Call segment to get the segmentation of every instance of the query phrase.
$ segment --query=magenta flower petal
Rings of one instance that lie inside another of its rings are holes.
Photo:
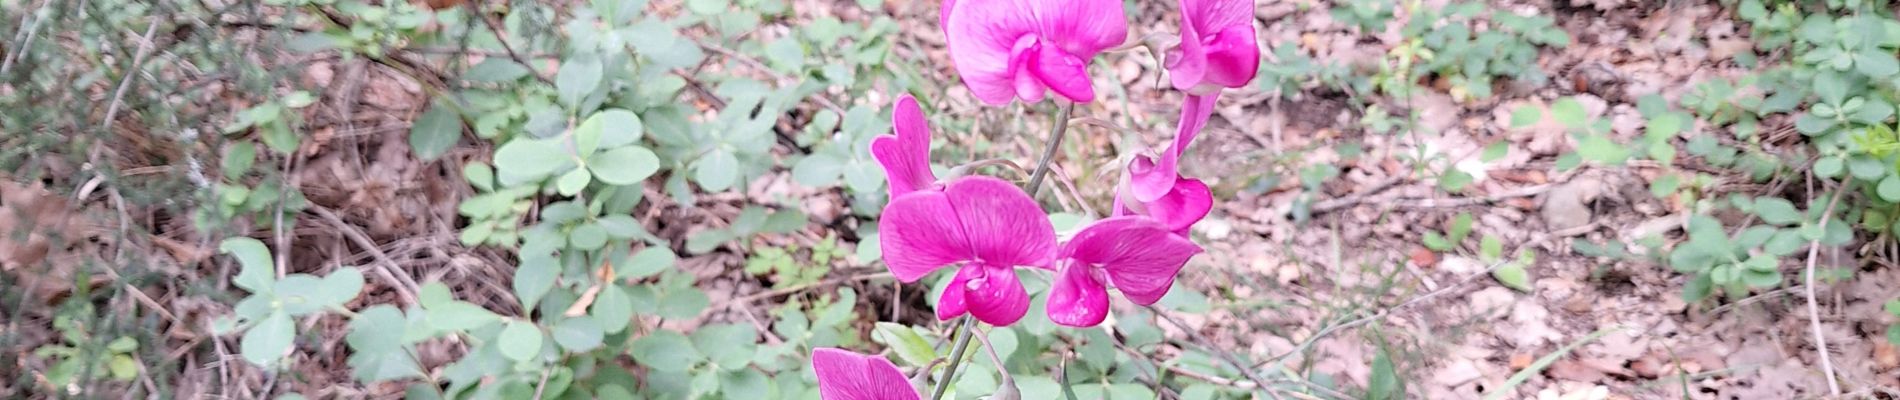
[[[955,180],[944,189],[952,208],[951,213],[935,215],[937,218],[954,217],[967,235],[968,245],[972,252],[970,260],[1001,266],[1047,266],[1054,255],[1056,241],[1053,226],[1039,205],[1022,190],[1000,179],[982,176],[972,176]]]
[[[1203,251],[1200,247],[1183,237],[1174,234],[1158,221],[1144,217],[1114,217],[1092,223],[1076,234],[1061,250],[1062,257],[1080,265],[1099,266],[1106,274],[1109,280],[1132,301],[1141,304],[1152,304],[1165,294],[1180,270],[1191,257]]]
[[[1179,177],[1169,193],[1151,203],[1145,205],[1148,215],[1160,222],[1177,235],[1186,235],[1189,228],[1202,219],[1211,211],[1213,200],[1211,190],[1201,180],[1184,177]]]
[[[823,400],[912,400],[921,398],[894,364],[882,356],[869,356],[833,348],[817,348],[812,351],[811,362],[818,381],[820,395]]]
[[[1104,321],[1107,314],[1109,301],[1106,288],[1102,282],[1092,275],[1094,268],[1088,265],[1076,265],[1072,264],[1061,267],[1052,288],[1046,304],[1048,317],[1057,324],[1075,327],[1087,327],[1097,325]]]
[[[1041,100],[1044,89],[1055,89],[1057,94],[1076,102],[1092,101],[1092,91],[1085,69],[1087,59],[1126,40],[1127,24],[1121,2],[1112,0],[960,0],[944,19],[951,56],[966,85],[978,99],[992,105],[1004,105],[1019,97],[1031,102]]]
[[[1177,89],[1196,94],[1212,94],[1224,87],[1230,88],[1243,86],[1255,76],[1258,68],[1259,52],[1252,24],[1253,2],[1249,0],[1179,0],[1183,19],[1180,45],[1168,53],[1170,57],[1167,66],[1171,75],[1171,81]]]
[[[947,33],[948,25],[948,20],[957,0],[944,0],[940,6],[940,29],[944,29]]]
[[[872,155],[885,170],[890,186],[891,199],[911,192],[931,187],[937,180],[929,165],[931,133],[924,115],[914,98],[907,94],[899,97],[893,109],[893,124],[895,135],[881,135],[873,139],[871,146]]]
[[[936,309],[936,313],[939,320],[948,320],[962,315],[968,312],[969,308],[966,298],[968,282],[982,274],[982,269],[967,266],[958,269],[952,280],[941,294]]]
[[[1139,156],[1134,159],[1128,168],[1132,193],[1137,201],[1152,202],[1169,192],[1177,179],[1179,158],[1211,117],[1218,94],[1196,95],[1191,94],[1186,96],[1176,134],[1172,144],[1160,154],[1159,160]]]
[[[933,271],[946,265],[972,259],[973,255],[963,227],[954,217],[956,212],[948,193],[933,191],[918,191],[896,198],[882,212],[880,226],[880,248],[887,266],[899,280],[907,283],[914,282]]]
[[[1026,314],[1030,298],[1015,272],[1013,267],[984,264],[969,264],[959,271],[959,278],[967,271],[975,271],[960,285],[951,287],[946,291],[960,289],[964,290],[963,299],[969,313],[979,320],[995,326],[1007,326],[1019,320]],[[942,317],[941,310],[938,317]]]

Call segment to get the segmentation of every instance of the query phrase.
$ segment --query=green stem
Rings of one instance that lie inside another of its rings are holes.
[[[955,334],[957,338],[952,355],[947,364],[944,372],[936,384],[931,400],[941,400],[949,387],[949,383],[955,375],[959,363],[963,359],[973,335],[974,318],[968,315],[964,315]]]
[[[1025,189],[1032,198],[1038,193],[1042,182],[1048,173],[1049,165],[1059,148],[1066,131],[1074,103],[1063,104],[1053,122],[1053,129],[1046,148],[1033,171],[1029,180],[1025,185]],[[936,384],[931,400],[941,400],[946,392],[957,370],[967,351],[973,335],[978,334],[972,330],[976,321],[969,315],[963,315],[955,334],[957,338],[945,370]]]

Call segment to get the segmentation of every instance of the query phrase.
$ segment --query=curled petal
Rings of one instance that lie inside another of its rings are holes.
[[[1051,321],[1062,325],[1076,327],[1088,327],[1097,325],[1105,320],[1109,303],[1106,288],[1103,283],[1091,275],[1092,266],[1072,263],[1060,269],[1052,287],[1047,302],[1047,312]]]
[[[1036,28],[1032,9],[1026,2],[1006,0],[960,0],[945,21],[948,48],[957,71],[974,96],[989,105],[1007,105],[1016,95],[1015,75],[1019,66],[1013,58],[1021,53],[1019,42],[1027,38],[1033,44]]]
[[[868,356],[833,348],[819,348],[813,350],[811,362],[819,384],[820,397],[826,400],[908,400],[921,399],[919,395],[893,363],[881,356]]]
[[[1142,202],[1152,202],[1169,192],[1177,179],[1179,158],[1200,132],[1212,113],[1218,94],[1200,95],[1189,94],[1185,99],[1176,135],[1171,145],[1163,151],[1158,160],[1142,157],[1136,157],[1129,167],[1131,178],[1131,188],[1136,200]]]
[[[1084,103],[1092,101],[1094,93],[1086,69],[1087,65],[1084,60],[1059,50],[1054,46],[1040,46],[1031,69],[1035,78],[1058,94],[1073,102]]]
[[[1147,217],[1114,217],[1092,223],[1076,234],[1061,250],[1062,257],[1081,264],[1100,266],[1106,273],[1108,279],[1132,301],[1141,304],[1152,304],[1166,293],[1179,271],[1191,257],[1201,252],[1201,248],[1184,237],[1172,233],[1161,223]]]
[[[1257,74],[1260,57],[1253,30],[1251,25],[1231,27],[1208,38],[1206,61],[1206,70],[1201,82],[1201,90],[1210,92],[1223,88],[1237,88],[1246,86]]]
[[[1169,52],[1165,67],[1168,71],[1171,83],[1179,90],[1188,90],[1199,85],[1207,70],[1207,57],[1206,50],[1195,25],[1191,23],[1183,23],[1180,44]],[[1183,0],[1185,13],[1185,4],[1192,0]]]
[[[940,295],[936,308],[937,317],[941,320],[948,320],[963,315],[969,311],[966,288],[970,280],[979,278],[985,272],[980,268],[966,266],[957,270],[951,281]]]
[[[886,207],[881,216],[880,229],[880,248],[887,265],[896,278],[904,282],[913,282],[942,266],[971,259],[973,254],[963,227],[956,222],[956,212],[949,195],[936,191],[917,191],[897,198]]]
[[[929,187],[937,180],[929,165],[929,151],[931,133],[924,115],[914,98],[907,94],[900,97],[895,104],[893,112],[893,124],[895,135],[881,135],[873,139],[871,146],[872,155],[885,170],[890,186],[890,193],[893,199],[904,194]]]
[[[1177,235],[1184,235],[1192,225],[1204,218],[1210,212],[1213,201],[1211,191],[1206,184],[1199,180],[1180,176],[1169,193],[1151,203],[1144,205],[1149,216],[1160,222]]]
[[[995,326],[1007,326],[1019,320],[1026,314],[1030,298],[1015,272],[1013,267],[984,264],[970,264],[963,269],[977,271],[960,285],[954,285],[946,291],[960,289],[964,291],[963,299],[969,313],[979,320]],[[963,271],[959,271],[959,277],[964,276]]]
[[[952,181],[944,191],[953,210],[952,216],[959,221],[961,229],[967,235],[968,245],[976,259],[989,264],[1008,267],[1048,265],[1055,252],[1055,236],[1053,226],[1040,206],[1019,188],[999,179],[983,176],[969,176]]]
[[[1105,50],[1121,44],[1127,39],[1127,19],[1122,2],[1117,0],[1013,0],[1030,4],[1042,18],[1038,19],[1038,31],[1046,41],[1053,43],[1063,51],[1082,59],[1088,59]]]

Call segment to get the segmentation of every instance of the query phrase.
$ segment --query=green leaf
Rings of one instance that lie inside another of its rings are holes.
[[[657,315],[666,319],[688,319],[698,316],[710,303],[709,298],[699,288],[691,286],[669,290],[659,301]]]
[[[592,222],[585,222],[575,226],[568,234],[569,245],[574,248],[584,250],[594,250],[604,247],[608,239],[607,233],[598,223]]]
[[[676,264],[677,256],[671,249],[664,247],[650,247],[640,251],[628,260],[627,265],[617,269],[617,275],[622,279],[637,279],[649,277],[671,268]]]
[[[1781,273],[1777,271],[1760,271],[1752,270],[1748,270],[1740,271],[1740,278],[1743,283],[1751,287],[1758,288],[1768,288],[1780,286],[1783,278]]]
[[[1711,278],[1706,274],[1700,274],[1688,281],[1683,288],[1682,297],[1685,302],[1695,303],[1707,298],[1712,293],[1713,285]]]
[[[1440,189],[1449,192],[1458,192],[1473,182],[1474,178],[1470,175],[1461,170],[1454,168],[1447,168],[1438,179],[1438,185]]]
[[[828,187],[836,184],[844,170],[846,163],[837,157],[826,153],[815,153],[798,161],[792,168],[792,178],[800,184],[813,187]]]
[[[486,164],[478,161],[466,164],[463,168],[463,178],[473,186],[485,192],[492,191],[495,189],[495,180],[494,171]]]
[[[471,330],[501,320],[499,316],[490,311],[471,303],[455,300],[451,300],[432,308],[427,308],[430,325],[438,331],[459,332]]]
[[[728,11],[730,4],[730,0],[687,0],[686,3],[688,9],[695,13],[700,15],[711,16],[722,14]]]
[[[719,387],[723,398],[732,399],[766,399],[771,392],[773,383],[762,373],[753,369],[742,369],[735,371],[721,372],[719,376]]]
[[[599,347],[603,344],[604,332],[600,324],[590,316],[580,316],[566,319],[552,327],[551,334],[556,343],[571,352],[586,352]]]
[[[1900,202],[1900,174],[1889,174],[1886,178],[1881,180],[1876,189],[1877,194],[1883,199],[1889,202]]]
[[[418,295],[418,301],[423,308],[428,309],[437,309],[454,301],[449,288],[444,284],[438,281],[432,281],[424,284],[419,288]]]
[[[605,152],[596,154],[588,159],[588,165],[602,182],[615,185],[631,185],[639,183],[656,173],[660,166],[660,160],[651,150],[638,146],[624,146]]]
[[[1587,113],[1579,101],[1572,97],[1565,97],[1555,101],[1550,108],[1553,119],[1567,127],[1574,129],[1583,129],[1587,123]],[[1516,119],[1514,116],[1514,125]]]
[[[506,324],[497,338],[498,350],[505,356],[518,362],[526,362],[532,360],[542,349],[544,338],[543,334],[537,326],[531,322],[518,320],[514,320]]]
[[[1487,163],[1494,162],[1503,158],[1509,154],[1509,142],[1500,140],[1485,147],[1481,156],[1481,161]]]
[[[1464,241],[1468,236],[1472,229],[1474,222],[1474,218],[1468,213],[1460,213],[1453,218],[1447,230],[1447,238],[1454,246]]]
[[[556,188],[561,195],[568,196],[573,196],[585,189],[592,180],[593,175],[589,173],[587,169],[576,168],[562,175],[557,181]]]
[[[261,241],[247,237],[232,237],[220,242],[220,253],[229,254],[238,259],[240,266],[240,271],[237,276],[233,278],[232,283],[255,294],[269,294],[272,286],[275,281],[274,265],[272,261],[270,252]]]
[[[497,83],[504,83],[516,81],[526,76],[531,72],[525,67],[506,57],[489,57],[471,67],[462,74],[462,78],[474,82]]]
[[[633,318],[632,300],[618,284],[603,284],[602,288],[591,308],[591,313],[607,334],[615,334],[624,331]]]
[[[613,149],[638,142],[644,135],[644,126],[638,115],[630,111],[623,109],[614,108],[596,112],[580,124],[576,129],[576,137],[596,137],[597,149]],[[594,149],[586,149],[586,154],[591,154]]]
[[[1367,388],[1368,393],[1366,399],[1371,400],[1386,400],[1399,399],[1405,397],[1404,383],[1397,374],[1395,366],[1385,348],[1381,345],[1371,365],[1371,374]]]
[[[1847,166],[1849,171],[1857,178],[1870,181],[1878,180],[1887,174],[1888,170],[1888,164],[1874,157],[1866,155],[1855,155],[1847,160]]]
[[[1663,198],[1675,193],[1680,187],[1680,179],[1679,175],[1671,173],[1666,173],[1651,182],[1650,189],[1654,197]]]
[[[670,372],[684,372],[706,359],[688,338],[676,332],[668,330],[656,330],[634,341],[628,353],[642,365],[657,371]]]
[[[739,163],[735,155],[727,150],[719,149],[711,152],[703,158],[694,163],[695,170],[694,179],[703,189],[712,192],[720,192],[732,187],[739,178]]]
[[[224,177],[234,181],[249,172],[255,161],[256,146],[251,141],[236,141],[226,147],[224,154],[221,159],[221,170]]]
[[[571,107],[575,106],[598,88],[603,78],[603,67],[599,59],[591,56],[575,56],[563,60],[555,79],[555,83],[561,102]]]
[[[1813,79],[1813,89],[1823,102],[1830,104],[1842,104],[1849,94],[1849,84],[1846,79],[1837,73],[1831,72],[1816,73]]]
[[[933,346],[913,329],[904,325],[887,322],[877,322],[871,338],[896,352],[898,357],[909,365],[921,367],[940,357]]]
[[[696,348],[700,349],[710,360],[724,370],[730,371],[742,369],[750,365],[756,351],[757,334],[752,327],[734,324],[714,324],[700,327],[692,333],[691,339]]]
[[[274,367],[276,363],[291,347],[295,334],[295,328],[289,315],[283,312],[274,312],[251,328],[241,339],[240,350],[243,357],[253,364],[269,369]]]
[[[548,255],[527,254],[522,256],[514,276],[512,287],[519,303],[524,310],[533,310],[535,306],[554,286],[561,269],[558,260]]]
[[[1494,262],[1501,259],[1503,249],[1501,240],[1494,236],[1486,235],[1481,239],[1480,248],[1480,257],[1488,262]]]
[[[806,51],[801,42],[794,40],[777,40],[765,45],[764,51],[767,61],[776,69],[789,72],[797,71],[803,68],[806,62]]]
[[[1511,262],[1503,265],[1492,272],[1492,276],[1500,282],[1508,287],[1525,292],[1531,292],[1535,289],[1531,284],[1530,279],[1523,265],[1515,262]]]
[[[442,156],[448,150],[458,143],[464,130],[464,124],[458,113],[452,108],[436,102],[414,122],[410,129],[409,144],[415,156],[426,161],[432,161]]]
[[[1842,158],[1833,156],[1823,156],[1816,161],[1813,166],[1813,171],[1817,176],[1825,178],[1834,178],[1840,176],[1845,167],[1845,162]]]
[[[528,182],[537,181],[554,172],[567,168],[572,165],[574,158],[558,139],[532,139],[523,137],[510,141],[496,150],[494,157],[495,166],[502,177],[513,176]]]
[[[1519,107],[1512,112],[1511,117],[1511,128],[1525,128],[1536,124],[1543,118],[1542,111],[1535,106],[1527,105]]]
[[[1790,201],[1780,198],[1763,196],[1755,199],[1754,213],[1765,222],[1777,225],[1790,225],[1801,221],[1802,215]]]
[[[360,311],[350,321],[350,332],[346,335],[346,340],[352,350],[357,353],[373,353],[401,351],[405,334],[406,318],[400,310],[388,304],[379,304]]]
[[[1877,79],[1886,79],[1900,73],[1900,63],[1891,52],[1884,52],[1874,48],[1864,48],[1853,55],[1855,67],[1859,72],[1869,77]]]
[[[1454,245],[1438,232],[1426,232],[1422,239],[1422,244],[1433,251],[1442,252],[1450,251]]]
[[[1647,122],[1646,135],[1651,139],[1673,137],[1682,131],[1687,122],[1687,117],[1679,113],[1665,113],[1652,118]]]

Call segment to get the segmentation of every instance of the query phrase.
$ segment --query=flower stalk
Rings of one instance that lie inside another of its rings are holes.
[[[1025,190],[1032,198],[1037,194],[1049,170],[1051,161],[1058,150],[1067,129],[1074,106],[1073,102],[1065,102],[1057,113],[1048,143],[1029,179],[1025,185]],[[945,370],[935,386],[931,400],[941,400],[947,391],[949,384],[955,376],[957,370],[967,351],[973,335],[975,322],[971,315],[963,315],[955,333],[956,341]]]

